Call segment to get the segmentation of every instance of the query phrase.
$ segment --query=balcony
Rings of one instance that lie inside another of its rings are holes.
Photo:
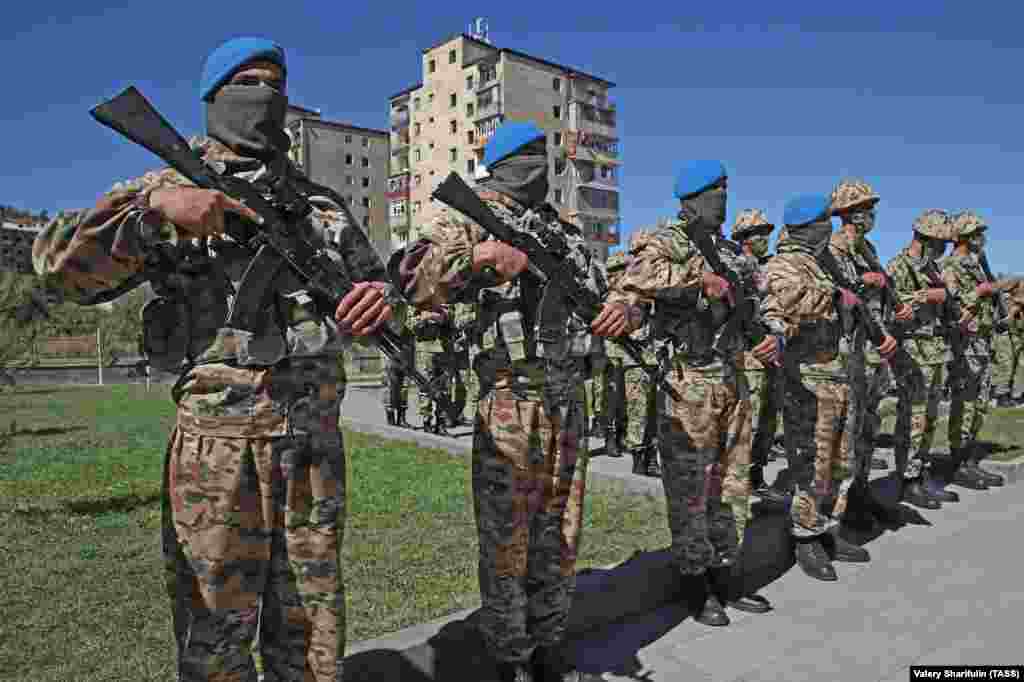
[[[477,121],[493,117],[502,113],[502,108],[500,100],[495,99],[491,99],[486,101],[477,101],[476,110],[474,120]]]
[[[407,211],[397,215],[389,215],[389,227],[392,232],[400,235],[408,233],[410,224],[410,217]]]
[[[410,122],[410,117],[408,109],[397,112],[392,112],[390,119],[391,130],[395,130],[408,127]]]
[[[391,149],[393,154],[397,151],[399,151],[406,147],[410,144],[410,139],[408,129],[406,129],[391,135]]]
[[[474,142],[470,144],[470,147],[475,150],[480,150],[484,148],[490,139],[491,135],[483,135],[477,134],[474,138]]]

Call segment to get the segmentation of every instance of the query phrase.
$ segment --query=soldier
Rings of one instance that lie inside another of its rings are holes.
[[[911,306],[913,317],[903,325],[903,346],[915,363],[914,375],[899,383],[898,415],[894,431],[896,468],[902,484],[902,499],[920,508],[938,509],[942,502],[956,502],[959,498],[955,493],[943,489],[944,481],[933,481],[925,464],[929,456],[938,417],[938,410],[947,380],[947,365],[953,359],[949,337],[950,316],[946,311],[954,301],[947,301],[947,294],[942,282],[933,279],[929,271],[941,256],[951,236],[950,218],[946,212],[938,209],[930,209],[923,212],[913,221],[913,241],[887,264],[887,272],[894,292],[902,303]]]
[[[150,280],[157,295],[142,311],[146,352],[154,367],[182,372],[172,391],[178,418],[165,452],[162,541],[178,658],[177,680],[192,682],[254,680],[341,681],[345,631],[343,582],[339,564],[345,509],[345,457],[337,424],[346,382],[336,360],[350,336],[369,335],[390,317],[393,298],[384,265],[335,192],[303,177],[285,157],[289,141],[283,130],[287,106],[285,53],[278,44],[259,38],[235,38],[215,50],[205,62],[199,88],[209,136],[190,142],[215,172],[250,181],[263,191],[284,180],[317,206],[312,215],[294,220],[295,229],[308,232],[349,274],[356,286],[334,309],[323,309],[288,269],[276,275],[261,313],[263,328],[255,333],[224,326],[240,279],[255,252],[227,235],[260,220],[249,207],[217,191],[197,188],[171,169],[152,172],[135,181],[118,184],[89,211],[52,221],[38,237],[33,247],[34,270],[68,299],[86,305],[104,302]],[[164,270],[157,252],[167,255],[170,245],[183,264],[172,273]],[[325,229],[341,232],[338,244],[322,238]]]
[[[455,313],[453,305],[442,305],[429,310],[417,310],[413,312],[413,331],[416,338],[417,364],[428,378],[435,389],[442,395],[451,395],[457,370],[458,358],[454,348],[454,328],[453,317]],[[417,402],[423,431],[447,436],[447,429],[455,426],[450,420],[450,416],[442,413],[435,403],[432,394],[417,387]]]
[[[891,384],[889,369],[877,352],[867,347],[865,328],[858,325],[847,340],[849,347],[847,371],[850,389],[844,448],[849,458],[847,464],[852,481],[851,504],[843,520],[848,525],[871,527],[875,519],[891,526],[900,522],[896,513],[883,505],[872,495],[868,482],[871,468],[888,468],[885,459],[873,457],[877,432],[880,426],[877,411]],[[883,329],[890,324],[890,314],[900,321],[909,320],[911,313],[908,306],[900,304],[899,310],[886,310],[884,289],[889,285],[873,244],[866,237],[874,228],[879,197],[868,183],[860,179],[845,179],[836,184],[831,196],[833,215],[840,218],[841,226],[830,238],[830,249],[840,263],[845,263],[854,280],[863,284],[865,306],[875,320]]]
[[[599,374],[595,374],[592,431],[594,436],[603,437],[605,445],[604,452],[607,456],[618,458],[622,456],[624,428],[627,423],[627,408],[624,391],[625,374],[624,369],[625,352],[615,344],[605,344],[604,362]],[[607,287],[612,288],[626,268],[626,256],[622,251],[610,255],[605,264]]]
[[[1010,348],[1010,364],[1008,374],[1008,384],[1003,404],[1011,406],[1014,402],[1014,391],[1021,353],[1024,349],[1024,280],[1016,278],[1002,280],[997,288],[1002,291],[1007,298],[1009,319],[1008,339]]]
[[[864,560],[865,551],[843,539],[835,529],[845,508],[849,486],[842,437],[847,410],[849,389],[840,347],[846,313],[860,302],[852,292],[837,287],[815,259],[828,244],[832,233],[830,195],[801,195],[787,202],[784,215],[787,236],[765,268],[766,289],[761,308],[768,323],[783,327],[787,343],[784,352],[786,448],[795,490],[791,513],[797,561],[808,576],[829,581],[838,579],[822,541],[829,539],[836,560]],[[885,358],[896,350],[896,341],[887,335],[878,349]]]
[[[962,376],[959,382],[961,390],[953,391],[949,418],[952,458],[945,477],[964,487],[981,490],[1004,485],[1003,477],[986,471],[978,465],[982,456],[976,441],[988,409],[991,391],[991,365],[994,305],[991,299],[995,290],[993,284],[987,280],[979,262],[979,254],[983,253],[988,226],[977,213],[965,211],[953,216],[953,231],[956,239],[954,252],[942,261],[943,276],[950,291],[959,298],[961,306],[961,327],[963,334],[964,357],[960,365]]]
[[[473,492],[479,538],[481,610],[479,626],[489,651],[499,663],[501,679],[523,682],[535,679],[579,680],[579,674],[558,655],[573,592],[588,458],[586,433],[587,411],[582,390],[585,357],[590,353],[591,330],[576,316],[558,291],[546,289],[531,271],[524,252],[492,238],[482,228],[450,209],[438,215],[425,237],[405,250],[398,268],[407,298],[418,308],[427,309],[453,301],[479,301],[477,325],[481,349],[474,362],[481,382],[473,444]],[[586,287],[599,294],[604,274],[576,228],[564,224],[545,200],[548,190],[548,160],[545,133],[531,123],[507,123],[498,128],[486,145],[484,159],[489,175],[481,181],[481,197],[501,220],[544,241],[553,235],[566,243],[563,258],[575,265]],[[619,334],[628,324],[625,307],[613,305],[594,321]]]
[[[405,373],[399,364],[388,360],[386,364],[385,379],[384,405],[388,424],[405,428],[411,428],[406,419],[408,399],[408,388],[405,382]],[[408,350],[408,356],[407,363],[415,364],[415,337],[408,325],[409,315],[408,306],[403,304],[394,306],[394,316],[389,322],[405,343]]]
[[[777,419],[781,404],[781,377],[776,367],[764,365],[748,352],[743,357],[746,378],[750,389],[754,429],[752,445],[750,476],[753,493],[764,502],[778,507],[785,504],[785,495],[766,483],[764,476],[764,469],[768,462],[776,458],[773,451],[778,423]],[[758,290],[763,293],[765,281],[762,269],[771,257],[768,253],[770,235],[775,228],[762,209],[746,209],[737,217],[732,230],[732,240],[741,246],[742,253],[755,264],[757,271],[754,276]]]
[[[720,627],[730,622],[722,604],[739,590],[733,582],[733,567],[737,562],[749,512],[750,478],[751,412],[748,387],[737,361],[745,342],[738,334],[713,347],[717,332],[732,313],[727,301],[734,295],[727,280],[705,269],[705,261],[694,242],[684,233],[684,224],[709,232],[724,264],[745,279],[754,273],[735,245],[722,238],[727,188],[726,170],[720,161],[692,161],[679,170],[674,191],[681,204],[680,221],[631,242],[630,265],[608,300],[650,312],[653,341],[664,359],[668,381],[683,399],[678,403],[669,395],[659,395],[659,447],[675,564],[686,580],[690,607],[699,623]],[[770,335],[753,350],[761,360],[770,362],[777,356],[778,338]],[[771,605],[761,598],[749,601],[750,610],[769,610]]]
[[[657,431],[657,386],[651,382],[649,376],[640,365],[628,365],[623,367],[623,388],[626,416],[624,440],[632,454],[634,474],[660,478],[662,473],[658,460]],[[650,325],[646,324],[631,335],[642,344],[644,364],[648,366],[657,366],[658,362],[650,335]]]

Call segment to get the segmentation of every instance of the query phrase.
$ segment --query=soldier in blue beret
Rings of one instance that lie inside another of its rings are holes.
[[[356,287],[340,304],[316,301],[289,270],[274,274],[256,331],[228,327],[228,313],[256,249],[224,235],[226,222],[259,221],[252,209],[218,191],[196,188],[170,168],[116,186],[91,210],[52,222],[39,236],[33,253],[36,271],[69,300],[88,306],[150,281],[156,296],[143,311],[144,347],[151,365],[181,374],[172,394],[177,406],[176,426],[166,450],[162,539],[178,656],[179,682],[274,680],[278,682],[341,682],[345,635],[345,599],[339,559],[345,518],[345,458],[338,424],[346,383],[338,360],[354,336],[366,336],[390,318],[394,296],[384,265],[338,195],[309,181],[285,156],[290,142],[283,129],[287,107],[285,52],[277,43],[260,38],[236,38],[215,49],[204,64],[198,93],[205,107],[208,136],[190,142],[213,171],[268,188],[281,181],[317,204],[311,214],[289,216],[296,229],[319,235],[331,230],[341,235],[337,243],[317,238],[328,256],[345,267]],[[170,243],[199,267],[172,273],[154,265]]]

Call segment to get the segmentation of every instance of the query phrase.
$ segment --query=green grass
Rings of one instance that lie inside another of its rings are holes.
[[[167,387],[121,386],[56,388],[29,386],[0,394],[0,554],[6,563],[0,577],[0,664],[4,680],[35,681],[166,680],[172,678],[173,652],[170,622],[159,557],[159,487],[165,441],[174,420]],[[346,431],[349,484],[348,514],[344,547],[349,641],[371,638],[478,604],[476,568],[477,549],[466,458]],[[663,499],[595,491],[588,494],[579,568],[605,565],[627,558],[636,550],[664,547],[669,542]]]

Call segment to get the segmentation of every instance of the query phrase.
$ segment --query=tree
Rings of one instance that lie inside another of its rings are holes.
[[[0,271],[0,368],[6,368],[23,363],[31,359],[31,349],[36,338],[47,323],[42,312],[46,307],[38,293],[33,297],[33,292],[38,292],[38,279],[34,276],[5,271]]]

